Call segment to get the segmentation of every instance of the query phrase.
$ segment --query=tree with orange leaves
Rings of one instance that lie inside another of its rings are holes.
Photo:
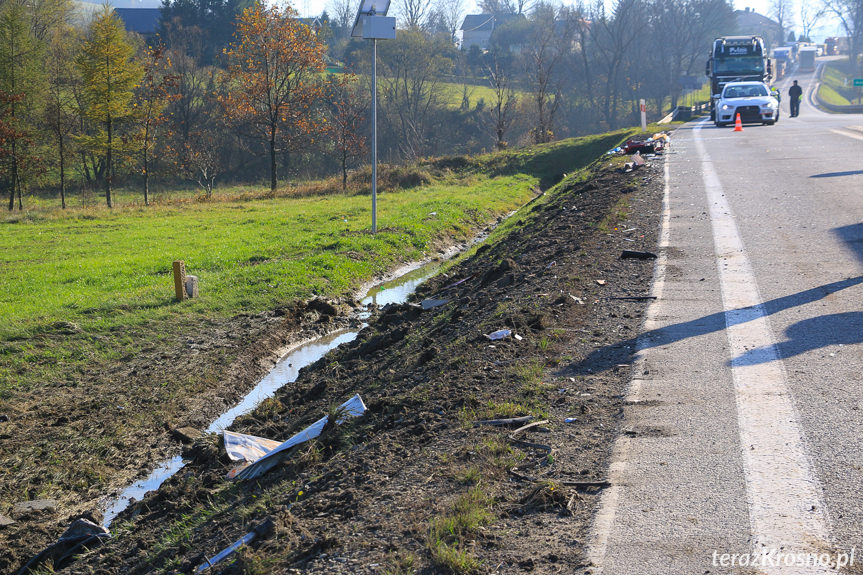
[[[230,118],[251,127],[258,136],[265,139],[269,148],[272,191],[277,187],[277,153],[282,150],[281,145],[302,140],[296,136],[314,133],[319,127],[310,109],[322,94],[322,86],[315,76],[325,68],[324,59],[325,46],[308,26],[299,21],[291,8],[265,7],[257,3],[245,10],[238,20],[235,35],[236,40],[225,52],[229,62],[224,83],[225,90],[222,98],[226,113]]]

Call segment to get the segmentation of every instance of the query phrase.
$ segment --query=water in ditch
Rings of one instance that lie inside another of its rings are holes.
[[[230,426],[237,417],[251,411],[265,399],[273,396],[279,388],[296,380],[301,369],[312,364],[340,345],[355,340],[360,329],[344,329],[333,332],[290,349],[277,363],[271,371],[235,406],[216,419],[205,431],[212,433],[220,432]],[[432,262],[411,270],[395,279],[373,287],[361,301],[364,306],[372,304],[382,307],[388,304],[405,302],[420,284],[434,275],[441,265],[437,262]],[[178,455],[160,464],[145,478],[124,489],[117,497],[107,503],[102,524],[107,528],[116,516],[128,507],[133,499],[140,499],[148,492],[158,488],[185,465],[183,458]]]

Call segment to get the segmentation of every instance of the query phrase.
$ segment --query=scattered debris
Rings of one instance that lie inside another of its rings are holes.
[[[523,340],[523,338],[522,336],[518,334],[514,334],[514,338],[519,341]]]
[[[449,303],[450,299],[426,299],[421,302],[421,306],[423,310],[427,310],[442,306]]]
[[[57,501],[49,499],[39,499],[37,500],[27,501],[15,503],[11,512],[12,519],[18,520],[37,515],[56,513],[57,505]]]
[[[635,301],[643,301],[654,300],[658,298],[655,296],[618,296],[614,297],[607,297],[602,299],[607,300],[612,300]]]
[[[621,254],[620,259],[639,259],[643,260],[650,259],[655,259],[658,257],[657,254],[651,252],[641,251],[623,250]]]
[[[32,558],[18,571],[16,575],[26,575],[46,564],[50,565],[51,571],[64,568],[83,552],[102,545],[104,541],[110,537],[110,531],[86,519],[80,518],[73,522],[56,543],[51,545]]]
[[[527,423],[533,420],[533,416],[522,416],[522,417],[487,420],[479,420],[474,423],[475,426],[483,425],[502,426]]]
[[[3,527],[11,525],[16,523],[16,521],[4,515],[0,514],[0,527]]]
[[[577,422],[577,418],[573,417],[568,417],[570,418],[565,418],[564,422],[567,423],[573,423]]]
[[[230,479],[247,480],[261,476],[277,465],[283,460],[290,456],[290,449],[300,444],[320,436],[328,422],[329,416],[325,416],[296,434],[252,463],[242,465],[231,470],[226,477]],[[341,425],[349,417],[358,417],[365,413],[366,407],[358,394],[338,407],[338,412],[342,416],[336,420],[336,425]]]
[[[606,280],[601,279],[597,279],[596,282],[598,285],[603,286],[607,284]]]
[[[234,461],[245,461],[250,463],[259,459],[280,445],[281,442],[255,436],[224,430],[223,434],[224,446],[229,458]]]
[[[578,305],[585,305],[585,302],[579,297],[569,294],[569,297],[573,299]]]
[[[501,329],[486,335],[487,338],[492,341],[501,340],[505,338],[510,336],[512,332],[508,329]]]
[[[275,530],[275,526],[272,518],[268,518],[259,524],[251,531],[227,547],[211,558],[207,559],[202,563],[196,567],[194,573],[201,573],[212,567],[226,558],[235,552],[241,547],[248,544],[256,538],[265,538],[270,536]]]
[[[8,415],[4,414],[0,414],[0,422],[8,422],[9,420],[9,419]]]

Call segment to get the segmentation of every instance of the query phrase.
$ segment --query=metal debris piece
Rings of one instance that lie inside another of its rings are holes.
[[[328,416],[324,416],[313,424],[296,434],[252,463],[232,469],[226,476],[230,479],[247,480],[261,476],[290,456],[291,448],[320,436],[328,422]],[[359,395],[357,394],[337,409],[342,416],[335,423],[340,426],[348,417],[358,417],[365,413],[366,407]]]
[[[280,445],[281,442],[255,436],[228,431],[226,429],[223,433],[225,449],[229,458],[234,461],[241,461],[252,462],[259,459]]]
[[[274,531],[275,527],[274,523],[270,517],[258,525],[251,531],[227,547],[211,558],[207,559],[195,568],[194,574],[198,574],[203,572],[220,562],[235,552],[241,547],[248,544],[256,538],[261,537],[266,537]]]
[[[427,310],[442,306],[448,303],[451,300],[445,299],[426,299],[421,302],[421,306],[423,310]]]

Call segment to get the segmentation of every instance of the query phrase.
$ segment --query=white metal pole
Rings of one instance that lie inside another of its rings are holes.
[[[373,39],[372,77],[372,106],[371,110],[372,130],[372,233],[376,234],[376,199],[377,177],[377,140],[376,117],[376,44],[377,40]]]

